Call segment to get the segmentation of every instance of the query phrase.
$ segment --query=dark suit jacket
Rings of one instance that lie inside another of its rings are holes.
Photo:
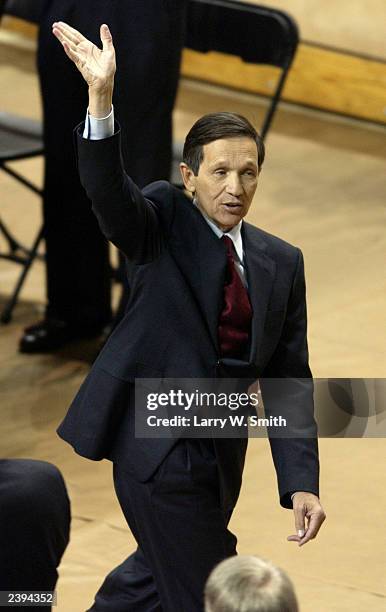
[[[134,378],[203,378],[225,375],[219,352],[217,333],[218,317],[221,309],[226,262],[225,247],[215,235],[199,211],[183,193],[165,181],[153,183],[141,192],[122,169],[119,131],[110,138],[98,141],[84,140],[81,136],[82,126],[77,135],[78,161],[81,180],[91,201],[102,231],[129,259],[131,296],[125,317],[102,350],[81,387],[58,431],[81,455],[93,459],[109,458],[122,463],[140,480],[145,481],[153,474],[173,444],[171,439],[140,439],[134,437]],[[254,377],[310,378],[306,334],[306,313],[303,259],[299,249],[243,221],[243,240],[250,297],[253,309],[249,364],[234,363],[225,373],[234,378],[253,371]],[[290,493],[301,489],[318,494],[318,456],[316,439],[270,439],[282,506],[291,507]],[[220,443],[220,468],[226,481],[228,469],[236,474],[230,484],[235,500],[240,482],[246,444],[244,440],[233,440],[230,444]],[[294,397],[306,413],[305,420],[317,434],[313,419],[312,389],[295,386]]]

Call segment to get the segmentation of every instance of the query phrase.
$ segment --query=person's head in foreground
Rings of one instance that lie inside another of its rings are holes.
[[[272,563],[253,556],[235,556],[225,560],[214,568],[207,581],[204,594],[205,604],[205,612],[298,612],[298,604],[292,583],[284,571],[276,567]]]
[[[183,153],[183,162],[179,165],[186,190],[192,194],[200,210],[224,232],[228,231],[238,224],[248,211],[257,187],[258,178],[265,156],[264,143],[250,122],[240,115],[228,112],[219,112],[205,115],[194,124],[186,137]]]

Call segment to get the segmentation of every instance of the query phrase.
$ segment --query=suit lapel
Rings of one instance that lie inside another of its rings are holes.
[[[176,225],[176,232],[173,236],[170,243],[172,254],[187,283],[190,287],[205,321],[209,333],[215,348],[218,353],[218,317],[222,304],[226,265],[226,252],[224,246],[208,225],[201,213],[185,196],[183,201],[179,200],[176,204],[176,214],[178,218]]]
[[[245,257],[245,261],[250,299],[253,311],[251,335],[250,362],[254,362],[256,358],[263,334],[265,318],[268,304],[272,289],[276,271],[276,263],[265,252],[266,248],[266,244],[257,234],[256,228],[244,222],[242,227],[243,245]]]
[[[210,333],[217,352],[219,351],[218,336],[218,321],[223,302],[223,295],[227,261],[225,246],[209,226],[203,217],[200,215],[205,226],[204,231],[199,233],[199,240],[198,249],[200,268],[201,290],[202,290],[201,301],[208,323]]]
[[[187,284],[191,287],[192,295],[200,310],[217,353],[219,349],[218,342],[218,321],[223,299],[223,290],[226,268],[226,251],[224,246],[208,225],[201,213],[182,193],[176,204],[176,229],[170,241],[171,252]],[[267,308],[276,272],[276,265],[274,260],[266,254],[266,244],[254,226],[244,222],[242,226],[242,233],[249,292],[253,313],[251,335],[250,362],[254,362],[262,339]]]

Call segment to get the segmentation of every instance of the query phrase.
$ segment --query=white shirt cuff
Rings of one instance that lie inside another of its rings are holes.
[[[106,117],[101,118],[97,118],[90,115],[88,109],[86,114],[85,125],[83,133],[83,138],[94,140],[98,140],[110,137],[114,134],[114,110],[113,105],[110,112]]]

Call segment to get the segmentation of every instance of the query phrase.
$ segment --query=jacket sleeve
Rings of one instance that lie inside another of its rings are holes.
[[[168,222],[172,214],[173,198],[171,186],[165,180],[154,183],[147,189],[148,197],[141,191],[124,171],[121,150],[119,126],[116,122],[116,130],[113,136],[100,140],[91,140],[83,138],[83,123],[75,129],[75,144],[77,152],[78,168],[81,182],[92,204],[92,209],[97,218],[101,230],[105,237],[124,253],[128,258],[136,263],[147,263],[158,257],[165,244]]]
[[[260,382],[266,416],[281,416],[286,418],[287,426],[281,429],[273,427],[268,430],[271,450],[276,471],[281,505],[287,508],[292,508],[291,494],[296,491],[307,491],[319,496],[319,470],[317,428],[314,417],[313,386],[312,376],[308,363],[306,299],[303,257],[301,251],[297,249],[297,260],[282,333],[274,353],[265,369]]]

